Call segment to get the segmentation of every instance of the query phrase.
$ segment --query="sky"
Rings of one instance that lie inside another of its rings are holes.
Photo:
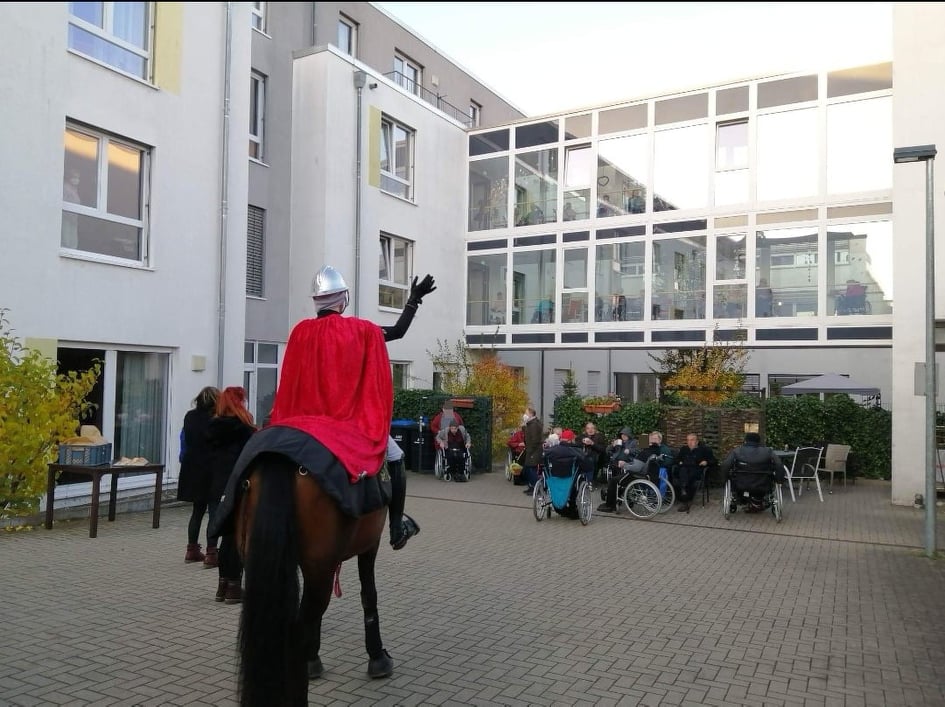
[[[572,2],[539,3],[511,2],[374,2],[527,115],[534,116],[650,96],[772,74],[850,67],[892,60],[892,2],[809,3]]]

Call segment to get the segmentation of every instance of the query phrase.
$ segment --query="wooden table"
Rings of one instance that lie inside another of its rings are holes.
[[[108,521],[115,521],[116,511],[118,479],[120,475],[154,474],[156,478],[154,487],[153,528],[159,528],[160,518],[164,464],[134,465],[117,465],[110,464],[93,466],[49,464],[47,472],[47,489],[45,523],[45,529],[51,529],[53,524],[56,477],[57,472],[66,472],[89,476],[92,482],[89,537],[93,538],[97,537],[100,495],[100,483],[102,475],[112,474],[109,504]]]

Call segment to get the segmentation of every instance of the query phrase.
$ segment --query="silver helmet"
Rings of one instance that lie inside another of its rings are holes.
[[[312,297],[318,297],[348,291],[348,287],[342,275],[332,266],[326,265],[321,268],[316,274],[312,284]]]

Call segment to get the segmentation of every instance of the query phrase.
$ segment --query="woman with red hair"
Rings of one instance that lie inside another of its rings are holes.
[[[228,479],[245,444],[256,430],[251,413],[246,407],[246,391],[241,387],[232,386],[224,389],[217,398],[215,413],[208,426],[207,436],[211,447],[210,466],[212,475],[211,486],[211,496],[217,504],[224,493]],[[218,562],[219,578],[215,600],[229,604],[239,603],[242,599],[241,584],[243,568],[232,535],[224,535],[220,540],[218,550]]]

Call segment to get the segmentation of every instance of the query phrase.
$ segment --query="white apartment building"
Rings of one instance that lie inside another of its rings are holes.
[[[924,169],[891,163],[894,146],[945,143],[945,97],[932,87],[945,72],[945,7],[935,4],[896,4],[892,61],[869,67],[829,67],[818,73],[761,77],[530,119],[429,43],[369,3],[105,3],[12,4],[0,32],[0,112],[5,136],[0,189],[7,218],[0,239],[6,257],[0,302],[25,342],[58,358],[64,371],[104,360],[94,422],[115,445],[115,453],[165,462],[170,486],[177,477],[177,431],[193,396],[205,385],[246,385],[256,419],[263,420],[276,385],[282,349],[294,322],[312,314],[309,293],[313,272],[327,262],[341,269],[354,293],[350,312],[385,325],[396,320],[413,276],[431,272],[439,282],[405,339],[390,345],[395,381],[401,387],[433,387],[435,372],[429,358],[437,339],[497,348],[504,360],[527,371],[532,399],[547,417],[562,370],[577,369],[583,392],[615,390],[631,400],[656,394],[647,352],[743,335],[752,350],[748,371],[759,388],[833,371],[879,386],[894,419],[893,502],[907,503],[924,490],[924,398],[915,395],[914,364],[924,358]],[[89,483],[76,483],[56,496],[71,504],[88,497]],[[149,481],[121,479],[124,494]]]

